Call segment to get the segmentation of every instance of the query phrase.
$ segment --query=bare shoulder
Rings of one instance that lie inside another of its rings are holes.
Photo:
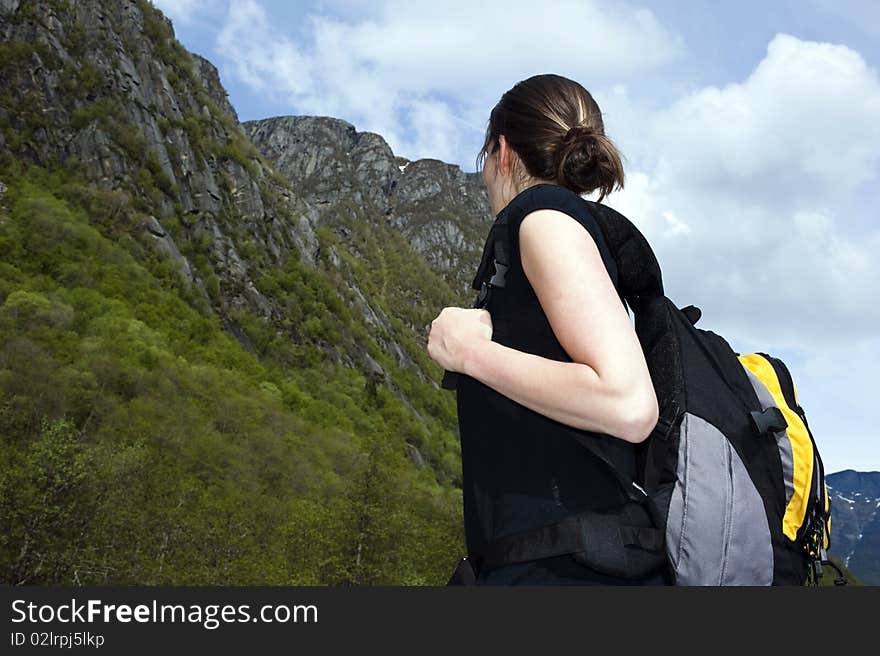
[[[545,208],[531,211],[520,221],[518,238],[523,258],[538,256],[543,253],[554,252],[558,254],[565,252],[590,251],[598,254],[598,248],[589,232],[574,216],[557,209]]]
[[[547,221],[558,222],[570,221],[576,224],[580,223],[572,215],[564,211],[552,208],[542,208],[530,211],[523,218],[520,225],[521,229],[526,223],[533,224],[542,223]]]
[[[522,267],[558,340],[572,360],[590,365],[601,375],[614,375],[614,367],[619,366],[624,354],[630,364],[640,352],[625,310],[604,264],[597,245],[589,231],[572,215],[553,209],[540,209],[530,213],[521,221],[519,238]],[[629,364],[624,370],[633,371]]]

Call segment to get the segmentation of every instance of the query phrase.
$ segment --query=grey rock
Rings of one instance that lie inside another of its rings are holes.
[[[423,456],[417,447],[407,441],[406,445],[407,455],[410,460],[417,468],[421,469],[426,466],[426,462]]]
[[[149,216],[145,224],[146,229],[151,235],[160,239],[165,238],[167,234],[156,218],[152,216]],[[173,250],[179,252],[175,246]]]
[[[11,14],[15,12],[20,4],[20,0],[0,0],[0,13],[7,14]]]
[[[252,281],[248,280],[245,285],[244,290],[244,294],[248,301],[250,306],[256,307],[261,315],[266,318],[271,318],[272,314],[272,306],[266,297],[257,290]]]
[[[194,63],[195,72],[205,88],[210,98],[225,112],[232,118],[236,125],[239,123],[238,115],[228,99],[228,95],[221,83],[219,73],[217,69],[211,62],[197,54],[191,53]]]
[[[143,228],[152,240],[158,250],[166,255],[177,265],[185,283],[192,288],[196,288],[204,300],[209,301],[207,292],[201,279],[192,267],[186,257],[182,255],[175,242],[154,216],[148,216],[143,223]]]

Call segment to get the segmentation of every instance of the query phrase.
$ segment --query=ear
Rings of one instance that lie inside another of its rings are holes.
[[[508,143],[506,138],[503,134],[498,136],[499,148],[498,165],[501,173],[504,174],[509,173],[512,167],[513,161],[513,152]]]

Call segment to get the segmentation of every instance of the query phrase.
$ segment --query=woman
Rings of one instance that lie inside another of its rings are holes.
[[[581,194],[599,191],[600,199],[624,183],[620,155],[605,134],[600,109],[585,87],[565,77],[546,73],[525,79],[506,92],[492,111],[478,160],[496,222],[527,202],[538,208],[507,226],[511,245],[504,289],[493,289],[490,303],[484,309],[444,308],[432,323],[428,341],[428,354],[448,371],[459,372],[457,385],[466,541],[469,555],[480,554],[493,539],[561,521],[583,511],[600,512],[621,505],[621,488],[607,464],[572,437],[573,431],[594,441],[618,471],[632,477],[635,472],[635,445],[646,439],[658,420],[658,404],[641,347],[616,288],[616,270]],[[479,570],[477,584],[662,584],[660,574],[638,579],[612,575],[568,553]]]

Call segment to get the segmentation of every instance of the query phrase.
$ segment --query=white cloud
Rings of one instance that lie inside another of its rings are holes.
[[[846,468],[880,469],[880,443],[874,429],[880,422],[880,407],[876,402],[876,366],[880,361],[880,258],[880,224],[860,220],[850,211],[860,197],[876,209],[877,187],[865,194],[865,182],[880,179],[880,78],[857,53],[843,46],[803,41],[779,34],[770,43],[765,57],[744,82],[697,90],[668,107],[653,111],[630,101],[625,88],[615,87],[600,95],[603,108],[612,108],[608,133],[632,153],[626,190],[613,194],[608,201],[632,219],[650,239],[663,269],[667,294],[681,306],[694,303],[704,310],[699,326],[724,335],[739,352],[765,351],[788,362],[828,471]],[[690,230],[675,229],[683,222]]]
[[[668,236],[684,235],[690,233],[690,227],[669,210],[662,212],[662,216],[667,223],[668,227],[664,234]]]
[[[874,337],[880,320],[880,295],[867,281],[880,281],[880,260],[871,256],[880,242],[878,226],[856,226],[839,212],[862,182],[878,174],[880,152],[880,79],[858,54],[844,47],[803,41],[780,34],[769,44],[766,56],[744,82],[700,90],[655,113],[631,107],[620,113],[630,120],[612,125],[627,139],[636,139],[655,156],[635,158],[625,190],[608,199],[641,226],[658,253],[670,297],[704,306],[707,319],[749,339],[771,334],[781,347],[806,348]],[[619,89],[608,93],[613,108],[629,102]]]
[[[274,26],[265,9],[255,0],[233,0],[217,42],[217,51],[232,74],[256,90],[288,103],[292,113],[328,115],[349,120],[359,129],[382,133],[395,152],[409,157],[454,158],[455,154],[471,149],[484,128],[486,111],[515,80],[504,72],[526,71],[521,77],[548,71],[574,71],[586,79],[609,80],[666,64],[683,52],[680,39],[663,28],[650,11],[619,4],[567,0],[545,3],[540,8],[542,20],[534,20],[534,3],[488,1],[474,4],[386,0],[371,5],[371,13],[345,20],[329,15],[310,14],[301,33],[308,36],[302,43]]]
[[[877,145],[880,140],[880,95],[877,91],[877,78],[859,54],[843,46],[801,41],[789,35],[777,35],[768,46],[767,55],[745,82],[702,89],[679,101],[667,110],[654,115],[652,130],[657,140],[689,155],[686,159],[664,148],[661,163],[667,176],[689,179],[692,184],[741,197],[759,197],[762,204],[790,206],[792,198],[809,208],[820,202],[830,204],[848,194],[872,172],[880,155]]]

